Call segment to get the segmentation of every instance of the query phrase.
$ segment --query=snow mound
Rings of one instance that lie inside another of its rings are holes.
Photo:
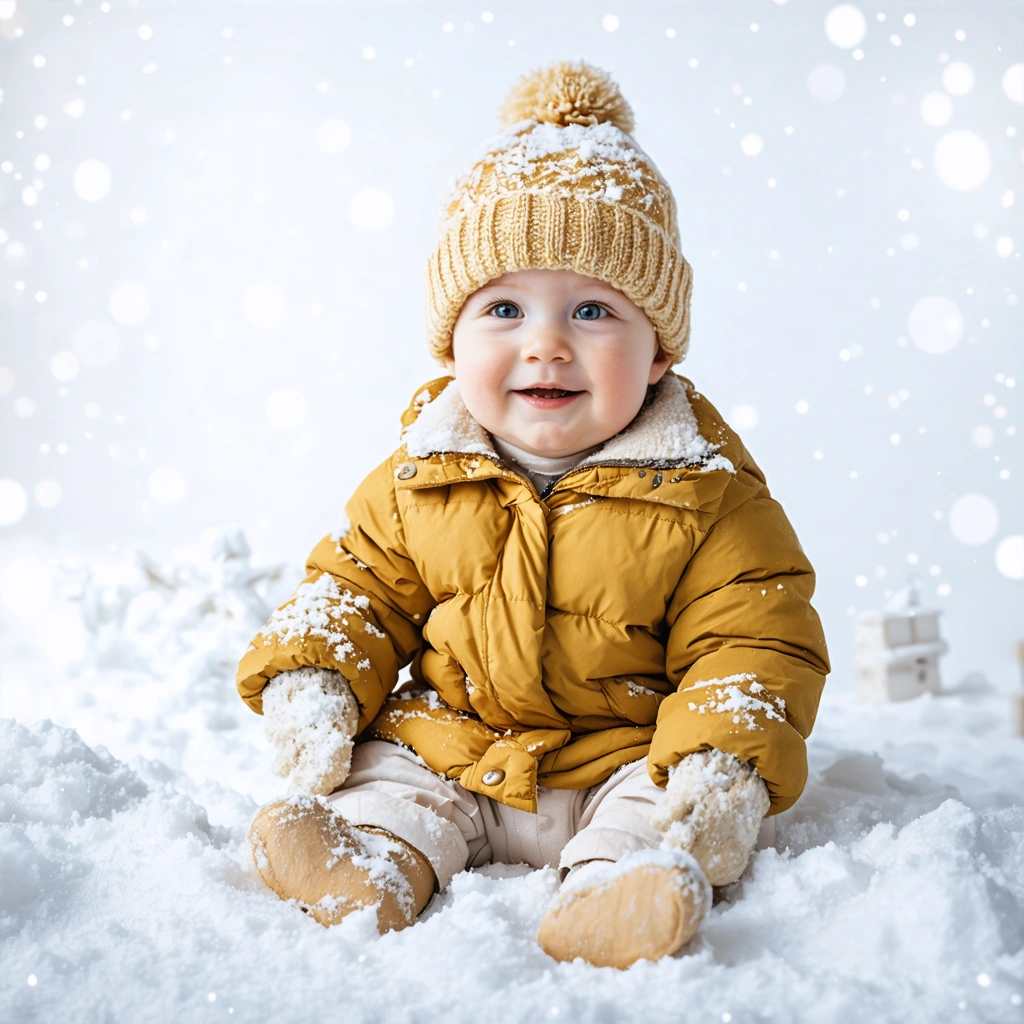
[[[169,558],[157,559],[142,551],[57,567],[62,600],[38,613],[80,634],[80,655],[56,665],[49,647],[49,630],[35,649],[26,654],[24,637],[6,636],[0,654],[4,659],[4,713],[24,721],[46,716],[74,726],[85,741],[114,748],[123,759],[141,755],[197,778],[214,778],[240,793],[270,797],[263,721],[241,703],[233,685],[238,661],[252,637],[301,579],[300,567],[253,566],[248,540],[238,526],[207,530],[196,544],[179,548]]]
[[[284,576],[283,566],[252,567],[250,546],[238,526],[208,531],[198,545],[180,551],[178,557],[161,563],[139,550],[129,558],[104,564],[89,565],[69,579],[68,596],[79,603],[90,646],[81,667],[133,670],[173,676],[183,684],[182,700],[209,699],[219,703],[224,678],[233,676],[241,650],[274,608],[275,583]]]
[[[49,719],[30,729],[10,720],[0,720],[0,822],[19,824],[41,824],[68,825],[88,817],[110,818],[114,812],[123,810],[149,792],[144,782],[101,747],[95,751],[85,745],[73,730],[57,727]]]
[[[857,704],[849,678],[829,681],[808,749],[810,773],[804,796],[790,811],[774,817],[775,841],[755,851],[740,881],[720,889],[697,935],[677,956],[622,972],[551,961],[534,942],[538,926],[559,885],[557,871],[498,865],[459,874],[412,928],[378,937],[371,912],[359,912],[329,930],[264,888],[255,871],[246,834],[258,804],[282,797],[259,718],[244,709],[233,687],[233,667],[281,585],[250,564],[244,539],[199,547],[161,565],[140,559],[93,566],[75,604],[90,642],[70,668],[3,636],[4,713],[18,720],[0,720],[0,1021],[145,1021],[225,1019],[256,1022],[350,1022],[591,1020],[678,1024],[681,1006],[693,1020],[812,1022],[1019,1022],[1024,996],[1024,743],[1010,732],[1007,695],[978,685],[878,708]]]
[[[327,1021],[343,1002],[348,1020],[385,1021],[434,1020],[624,1019],[675,1022],[680,1004],[702,1019],[852,1021],[947,1019],[960,1001],[972,1011],[958,1019],[1010,1022],[1024,978],[1024,809],[1014,806],[980,813],[951,798],[902,827],[880,822],[852,843],[826,842],[795,855],[787,848],[758,850],[741,882],[722,890],[694,940],[676,957],[621,972],[550,961],[533,941],[543,912],[557,890],[557,872],[500,865],[458,875],[413,928],[379,937],[367,912],[327,930],[262,887],[255,874],[245,834],[253,804],[228,828],[211,826],[203,809],[176,788],[179,776],[140,761],[135,770],[85,745],[73,731],[43,723],[30,729],[5,721],[3,735],[16,755],[5,762],[4,791],[34,793],[47,769],[87,781],[88,797],[69,812],[60,799],[31,798],[37,820],[6,820],[0,831],[0,860],[5,882],[0,908],[0,1018],[9,1020],[104,1019],[127,1020],[200,1019],[214,1001],[236,1021]]]

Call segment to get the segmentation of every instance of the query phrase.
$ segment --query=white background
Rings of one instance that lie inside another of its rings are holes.
[[[496,108],[518,74],[554,59],[583,57],[612,71],[636,113],[637,137],[676,190],[683,248],[695,272],[692,352],[682,369],[739,430],[791,518],[819,576],[817,599],[836,668],[830,686],[851,687],[853,616],[919,573],[925,600],[944,609],[947,678],[978,670],[1006,681],[1015,673],[1013,643],[1024,638],[1022,567],[1009,538],[1024,533],[1019,395],[1024,387],[1021,303],[1024,9],[1020,3],[876,3],[825,24],[833,4],[806,0],[654,4],[448,3],[0,3],[0,450],[3,625],[14,633],[37,623],[55,557],[142,548],[160,558],[214,524],[240,523],[261,559],[299,565],[320,536],[337,527],[352,487],[397,444],[399,413],[422,382],[438,374],[423,345],[422,278],[443,190],[496,125]],[[956,308],[911,336],[910,311],[934,295]]]

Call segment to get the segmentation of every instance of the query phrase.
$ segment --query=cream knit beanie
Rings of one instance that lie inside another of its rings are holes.
[[[521,77],[501,109],[501,133],[488,140],[470,171],[457,179],[445,200],[437,244],[426,271],[428,338],[432,354],[440,360],[450,352],[453,326],[466,299],[489,281],[508,272],[531,268],[567,269],[608,282],[644,310],[656,329],[661,347],[680,362],[688,346],[692,270],[680,251],[674,196],[654,164],[633,139],[633,111],[606,72],[585,63],[560,62]]]

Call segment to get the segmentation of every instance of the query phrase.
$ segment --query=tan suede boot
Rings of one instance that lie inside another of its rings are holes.
[[[640,959],[656,960],[676,952],[693,936],[711,904],[711,890],[696,859],[686,853],[661,849],[631,853],[618,862],[581,873],[575,885],[570,878],[553,902],[541,924],[537,938],[539,945],[556,960],[569,961],[579,957],[593,965],[624,969]]]
[[[411,926],[428,903],[436,887],[436,877],[427,859],[410,845],[382,829],[353,826],[315,798],[302,797],[265,806],[256,814],[249,831],[255,865],[264,883],[283,899],[293,899],[318,922],[326,926],[336,924],[349,914],[367,906],[376,906],[379,933]]]

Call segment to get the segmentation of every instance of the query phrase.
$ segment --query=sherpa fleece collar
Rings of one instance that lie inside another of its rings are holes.
[[[654,469],[699,466],[703,471],[724,470],[735,472],[732,461],[717,452],[722,446],[701,436],[683,378],[668,373],[653,389],[653,394],[631,424],[579,464],[580,469],[589,466],[642,466]],[[454,378],[430,401],[430,389],[422,391],[417,401],[420,413],[403,434],[404,445],[410,459],[443,454],[483,455],[497,463],[501,461],[488,434],[468,411]]]

